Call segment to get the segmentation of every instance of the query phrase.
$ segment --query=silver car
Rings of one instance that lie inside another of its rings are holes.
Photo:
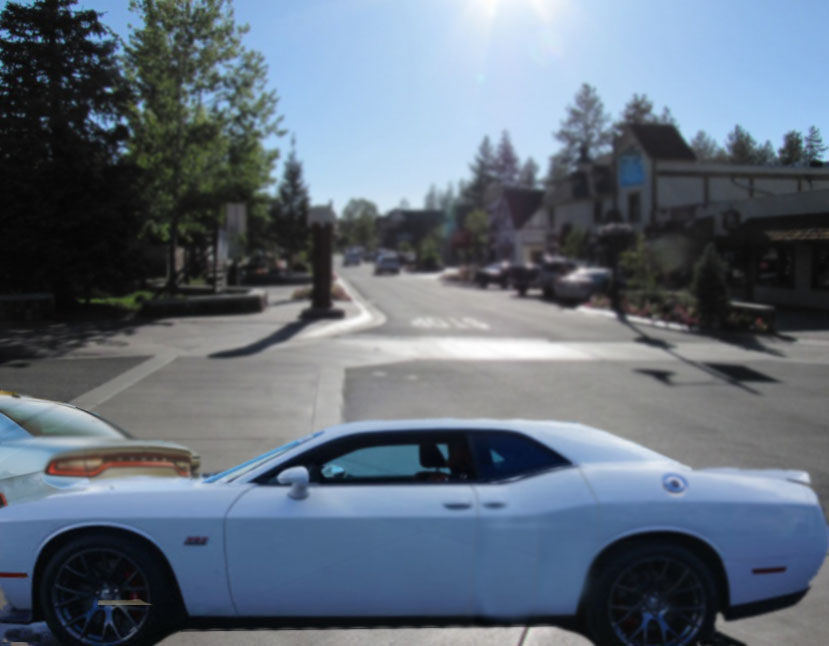
[[[178,477],[190,477],[198,472],[200,457],[184,446],[168,442],[131,439],[128,433],[100,417],[71,405],[0,391],[0,506],[41,498],[88,480],[136,475]]]
[[[611,271],[605,268],[585,267],[576,270],[555,280],[553,289],[555,298],[561,301],[582,302],[589,300],[593,294],[606,290],[611,278]]]

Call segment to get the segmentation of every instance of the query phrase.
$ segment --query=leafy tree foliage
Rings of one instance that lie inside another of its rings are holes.
[[[553,135],[561,142],[563,147],[559,154],[562,160],[569,166],[574,165],[582,155],[594,159],[607,150],[612,138],[612,130],[609,126],[609,118],[595,88],[584,82],[575,96],[573,103],[568,106],[565,119],[561,122],[559,130]]]
[[[562,251],[563,255],[569,258],[581,259],[587,256],[589,241],[589,234],[586,230],[582,230],[577,228],[573,228],[567,234],[562,246]]]
[[[470,166],[472,173],[472,179],[463,188],[462,194],[465,200],[477,208],[485,208],[487,191],[497,176],[497,170],[495,157],[489,137],[485,136],[480,145],[474,161]]]
[[[502,185],[510,185],[515,184],[518,178],[519,170],[519,160],[511,141],[508,131],[504,130],[498,145],[497,153],[494,162],[494,169],[497,178]]]
[[[691,286],[691,292],[695,296],[701,324],[704,327],[718,327],[725,321],[728,311],[729,296],[726,281],[726,268],[719,256],[713,243],[708,243],[702,255],[695,266]]]
[[[821,160],[824,152],[826,152],[827,147],[824,143],[819,129],[814,125],[809,128],[804,141],[804,158],[807,163],[815,162]]]
[[[726,144],[726,151],[730,162],[736,164],[752,164],[756,163],[758,152],[758,147],[756,142],[749,132],[737,124],[732,131],[728,134]]]
[[[522,166],[518,178],[518,185],[529,188],[535,188],[538,182],[537,175],[539,171],[539,167],[532,157],[528,157],[524,164]]]
[[[705,131],[699,130],[689,144],[699,161],[724,161],[726,157],[726,153],[713,138],[708,135]]]
[[[778,153],[780,164],[786,166],[796,166],[801,164],[804,160],[804,144],[802,135],[799,131],[791,130],[784,134],[782,146],[779,148]]]
[[[130,34],[124,65],[139,103],[129,119],[133,134],[130,146],[131,157],[144,172],[144,190],[149,199],[150,230],[169,243],[169,266],[174,268],[174,252],[181,236],[215,227],[225,202],[250,200],[255,192],[270,181],[270,173],[278,152],[264,150],[261,141],[270,134],[282,134],[276,114],[276,94],[265,89],[267,71],[261,54],[243,48],[242,39],[248,27],[235,25],[230,0],[130,0],[130,7],[141,18],[143,25]],[[175,272],[169,271],[170,289],[175,287]]]
[[[339,233],[338,237],[342,247],[361,246],[366,249],[374,249],[377,243],[376,236],[376,222],[378,215],[378,209],[375,203],[363,198],[354,198],[349,201],[343,210],[338,223]]]
[[[569,171],[566,160],[560,154],[550,155],[548,166],[547,174],[544,180],[545,186],[549,188],[553,186],[558,181],[565,178],[568,174]]]
[[[272,226],[271,231],[273,238],[282,249],[289,268],[293,268],[298,255],[307,251],[310,243],[307,220],[310,207],[310,200],[308,190],[304,182],[302,165],[296,156],[295,146],[293,144],[285,164],[277,198],[272,204],[271,215]]]
[[[0,269],[3,283],[19,290],[51,290],[61,305],[70,302],[79,292],[88,295],[93,287],[115,287],[129,267],[129,242],[136,236],[138,224],[133,170],[121,159],[121,150],[128,133],[123,119],[131,100],[116,61],[117,43],[111,32],[102,25],[95,11],[74,9],[75,0],[36,0],[31,3],[8,2],[0,15],[0,187],[4,203],[0,216]]]

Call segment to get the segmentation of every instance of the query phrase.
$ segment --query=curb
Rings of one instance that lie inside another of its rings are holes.
[[[322,326],[315,327],[299,334],[296,340],[305,340],[325,338],[380,326],[386,322],[386,316],[374,307],[364,302],[356,289],[339,275],[337,280],[359,310],[357,315]]]
[[[667,330],[692,334],[697,332],[688,326],[683,324],[659,321],[643,317],[627,315],[625,318],[634,323]],[[601,316],[607,318],[618,319],[617,314],[610,310],[596,308],[585,306],[580,306],[574,309],[581,313],[594,316]]]

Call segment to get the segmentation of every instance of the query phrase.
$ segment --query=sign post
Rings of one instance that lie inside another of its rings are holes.
[[[313,278],[312,305],[301,313],[301,319],[338,318],[343,318],[345,314],[344,310],[332,306],[331,290],[332,286],[332,277],[333,229],[336,217],[330,204],[327,206],[313,207],[309,210],[308,221],[311,230],[312,242],[312,272]]]

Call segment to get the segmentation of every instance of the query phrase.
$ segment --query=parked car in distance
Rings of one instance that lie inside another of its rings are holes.
[[[88,481],[136,475],[174,477],[189,477],[198,474],[201,458],[189,449],[176,443],[134,439],[125,431],[97,415],[68,404],[2,392],[0,396],[0,497],[10,504],[38,499]]]
[[[540,264],[539,271],[539,285],[545,298],[550,298],[554,296],[555,281],[561,277],[573,271],[576,267],[576,263],[571,259],[561,256],[557,256],[545,255]]]
[[[153,644],[189,620],[235,621],[238,628],[282,621],[286,627],[422,625],[545,624],[553,617],[579,618],[600,646],[689,646],[712,639],[718,612],[729,620],[768,612],[799,603],[823,564],[827,550],[827,521],[806,472],[789,470],[695,469],[618,436],[580,424],[545,421],[436,419],[356,422],[321,430],[206,479],[127,479],[0,510],[0,584],[6,603],[0,611],[24,621],[45,619],[57,639],[68,646]]]
[[[361,262],[362,255],[360,251],[351,249],[345,252],[343,258],[343,266],[359,266]]]
[[[478,268],[475,275],[475,282],[482,288],[486,288],[491,284],[499,285],[503,289],[507,289],[510,284],[510,276],[511,268],[510,263],[506,261],[492,263],[484,267]]]
[[[537,264],[530,262],[518,264],[512,265],[510,269],[510,283],[515,288],[519,295],[524,296],[531,287],[537,287],[539,283],[539,268]]]
[[[553,287],[554,297],[558,300],[572,302],[584,302],[589,300],[594,294],[606,292],[609,286],[611,278],[610,269],[594,267],[584,267],[575,270],[564,276],[559,277],[555,282]]]
[[[377,261],[375,263],[374,274],[379,275],[388,273],[391,274],[399,274],[401,265],[397,254],[391,254],[387,253],[378,257]]]

